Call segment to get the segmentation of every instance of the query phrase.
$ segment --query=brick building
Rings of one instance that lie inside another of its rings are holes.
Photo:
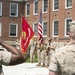
[[[75,0],[7,0],[9,1],[5,0],[0,0],[0,37],[1,37],[5,40],[9,41],[14,40],[20,37],[21,29],[21,14],[23,14],[30,25],[34,31],[35,33],[34,37],[37,37],[38,24],[39,18],[40,9],[42,8],[42,17],[43,33],[43,37],[55,37],[58,39],[56,40],[63,41],[64,41],[68,39],[69,23],[70,22],[73,20],[75,20]]]
[[[74,14],[75,10],[75,1],[73,0],[27,0],[25,3],[25,17],[29,23],[32,27],[35,33],[35,36],[33,37],[37,37],[37,33],[38,27],[37,28],[39,16],[40,10],[41,7],[42,9],[42,18],[43,32],[43,37],[56,37],[57,39],[57,41],[61,42],[60,44],[62,44],[62,42],[66,41],[69,40],[68,36],[69,26],[69,22],[72,22],[70,21],[75,20],[75,12]]]
[[[24,1],[20,1],[8,0],[9,1],[5,0],[0,0],[0,38],[1,38],[6,41],[11,43],[12,44],[13,43],[14,45],[14,42],[17,38],[18,40],[21,34],[21,14],[23,14],[25,4]]]

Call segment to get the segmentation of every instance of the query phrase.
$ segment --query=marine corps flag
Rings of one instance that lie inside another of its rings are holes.
[[[21,49],[23,54],[27,52],[26,51],[30,41],[34,34],[33,30],[31,28],[27,22],[24,18],[23,16],[22,18],[22,31],[20,39]]]

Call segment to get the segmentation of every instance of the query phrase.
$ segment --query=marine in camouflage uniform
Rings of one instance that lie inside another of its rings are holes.
[[[49,66],[52,55],[54,53],[57,46],[56,41],[55,43],[55,38],[51,39],[52,38],[48,38],[47,49],[48,56],[47,59],[47,68]]]
[[[51,42],[49,46],[50,48],[49,55],[49,59],[51,59],[53,53],[55,52],[57,45],[55,39],[56,41],[56,38],[52,38]],[[49,60],[49,62],[50,62],[50,61]]]
[[[35,53],[36,41],[35,40],[31,40],[30,45],[30,62],[33,63],[35,58]]]
[[[47,43],[46,41],[47,45],[47,49],[45,55],[46,56],[45,60],[47,65],[44,67],[48,67],[50,62],[50,48],[51,40],[53,39],[47,38]]]
[[[41,57],[41,61],[42,65],[40,66],[45,67],[46,64],[47,66],[47,60],[46,62],[47,55],[46,54],[47,48],[46,39],[44,39],[44,42],[42,44],[42,48]]]
[[[49,64],[49,57],[47,48],[46,47],[45,56],[45,67],[48,68]]]
[[[41,66],[41,50],[42,50],[41,46],[40,41],[37,41],[37,48],[36,46],[37,51],[38,63],[36,66]]]
[[[70,28],[69,36],[70,38],[70,42],[65,46],[55,51],[55,52],[52,56],[51,61],[49,67],[49,75],[58,75],[56,74],[59,68],[61,69],[62,75],[75,75],[75,21],[74,21],[69,24],[71,25]],[[59,66],[59,67],[58,68],[58,66]]]

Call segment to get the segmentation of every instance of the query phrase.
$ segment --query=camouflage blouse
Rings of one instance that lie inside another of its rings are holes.
[[[69,43],[65,46],[55,51],[51,59],[50,65],[49,66],[49,70],[56,71],[58,70],[58,67],[59,65],[62,72],[62,75],[75,75],[75,42],[73,43],[69,42],[71,43]]]

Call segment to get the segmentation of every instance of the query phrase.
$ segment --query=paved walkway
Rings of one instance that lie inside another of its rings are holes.
[[[49,71],[48,72],[48,68],[40,67],[41,66],[36,66],[37,63],[24,63],[19,65],[13,66],[3,66],[4,75],[48,75]]]

